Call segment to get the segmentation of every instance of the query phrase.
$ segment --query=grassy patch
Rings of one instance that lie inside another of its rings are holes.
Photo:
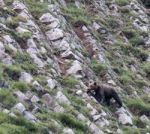
[[[68,114],[64,113],[54,113],[52,114],[54,118],[58,119],[62,124],[68,127],[73,128],[76,130],[80,130],[81,131],[88,134],[89,132],[88,127],[85,125],[86,124],[78,120],[73,116],[67,113]]]
[[[12,65],[7,66],[3,65],[3,71],[4,75],[8,76],[12,79],[14,80],[18,80],[21,74],[22,68],[21,70],[20,66]]]
[[[137,115],[141,115],[146,114],[144,115],[150,116],[150,104],[149,103],[145,103],[143,100],[139,99],[129,99],[127,102],[127,106],[130,108],[133,113]]]
[[[60,80],[61,83],[65,86],[69,87],[73,87],[79,83],[79,81],[74,77],[76,76],[71,75],[66,77],[65,77]]]
[[[130,2],[130,0],[116,0],[116,3],[120,6],[125,6],[129,4]]]
[[[39,1],[35,0],[26,0],[27,3],[29,7],[29,9],[32,15],[37,19],[39,19],[40,16],[42,16],[42,14],[48,12],[48,3],[47,2],[43,2],[43,3]]]
[[[29,88],[29,87],[26,83],[19,81],[18,82],[14,82],[12,86],[13,89],[19,90],[23,92],[27,91]]]
[[[44,127],[40,125],[36,124],[36,125],[28,121],[21,117],[16,117],[18,118],[8,116],[7,114],[1,113],[0,114],[0,134],[11,134],[9,133],[14,134],[30,134],[28,133],[33,134],[48,134],[48,130]]]
[[[87,13],[86,10],[85,10],[81,8],[77,8],[76,6],[70,6],[72,5],[68,6],[67,7],[62,9],[63,12],[65,17],[67,18],[65,19],[68,19],[71,23],[72,24],[75,26],[80,26],[87,25],[91,23],[90,20],[90,18]]]
[[[13,106],[16,102],[16,100],[11,91],[7,89],[1,89],[0,87],[0,102],[5,106],[3,107],[9,108]]]
[[[96,75],[100,76],[104,76],[107,72],[107,66],[103,63],[98,63],[96,60],[92,60],[92,67],[94,71],[96,74]]]

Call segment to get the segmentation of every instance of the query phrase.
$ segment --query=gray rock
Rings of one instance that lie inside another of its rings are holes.
[[[13,110],[14,110],[22,114],[26,109],[24,105],[21,103],[16,104],[13,108]]]
[[[23,33],[30,32],[30,31],[19,26],[19,27],[16,28],[16,30],[17,32],[22,34]]]
[[[28,96],[27,98],[26,95],[20,91],[18,91],[14,92],[14,93],[20,101],[23,101],[28,100]]]
[[[71,104],[67,97],[60,91],[58,91],[56,97],[56,98],[60,103],[64,102],[63,103],[69,104],[67,105]]]
[[[33,79],[31,75],[31,74],[25,72],[21,72],[21,76],[20,76],[19,80],[27,83],[31,83],[32,79]]]
[[[57,28],[55,29],[53,29],[47,32],[46,33],[47,36],[50,41],[55,41],[63,38],[64,36],[64,34],[62,30]]]
[[[83,114],[79,113],[81,114],[78,114],[77,118],[80,120],[85,121],[86,119],[86,118]]]
[[[83,94],[82,90],[79,90],[75,93],[80,96],[81,95]]]
[[[34,103],[39,102],[41,100],[36,96],[35,95],[31,98],[31,102]]]
[[[149,118],[145,115],[142,115],[140,118],[141,121],[145,124],[149,124],[150,122]]]
[[[38,92],[43,92],[44,90],[44,89],[36,80],[35,82],[34,80],[33,85]]]
[[[47,80],[47,85],[50,89],[54,89],[56,86],[56,82],[57,84],[56,80],[55,80],[51,78]]]
[[[17,0],[15,0],[13,3],[13,9],[16,10],[20,10],[18,11],[26,9],[26,6],[24,4]]]
[[[133,125],[132,118],[131,117],[124,108],[122,108],[118,109],[119,110],[115,113],[119,116],[119,122],[124,125]]]
[[[81,63],[79,61],[75,60],[72,64],[71,69],[70,67],[67,71],[67,74],[76,74],[80,71],[82,71]]]
[[[38,67],[41,68],[45,66],[45,63],[39,58],[38,58],[36,54],[31,54],[30,56],[33,58],[35,65],[36,63]],[[30,50],[31,50],[31,49],[30,48]]]
[[[4,6],[5,4],[3,0],[0,0],[0,6]]]
[[[30,112],[26,111],[24,113],[24,117],[28,120],[32,121],[33,122],[37,122],[37,118]]]
[[[104,134],[104,132],[97,127],[94,123],[91,123],[89,127],[92,133],[95,134]]]
[[[6,114],[9,114],[11,112],[7,109],[3,109],[3,111],[2,112]]]
[[[47,93],[48,94],[44,94],[42,97],[43,102],[47,107],[52,108],[56,107],[57,104],[53,97],[51,97],[51,95]]]
[[[43,23],[47,23],[45,24],[51,23],[55,21],[59,21],[57,19],[53,17],[50,13],[46,13],[44,14],[40,17],[40,21]]]
[[[110,126],[110,122],[106,119],[105,118],[101,118],[97,120],[96,123],[96,124],[102,128],[102,127],[106,127]]]
[[[63,132],[65,133],[63,134],[75,134],[72,129],[68,128],[64,128]]]

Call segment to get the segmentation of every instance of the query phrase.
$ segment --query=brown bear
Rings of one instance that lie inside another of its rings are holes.
[[[115,101],[119,104],[119,107],[122,107],[122,102],[117,93],[118,92],[116,92],[114,87],[109,85],[100,83],[98,84],[95,82],[90,84],[88,89],[87,92],[87,93],[91,95],[99,102],[103,102],[107,104],[108,105],[110,105],[110,101],[112,98],[116,100]]]

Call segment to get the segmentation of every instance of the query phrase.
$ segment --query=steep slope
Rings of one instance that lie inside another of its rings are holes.
[[[31,133],[36,134],[105,134],[109,133],[116,134],[146,134],[150,133],[150,83],[150,40],[149,29],[150,25],[149,18],[149,1],[127,0],[35,0],[0,0],[0,93],[0,134],[27,134]],[[90,80],[106,82],[116,87],[118,93],[124,103],[122,108],[118,108],[112,99],[111,106],[98,103],[95,99],[87,94],[86,91]]]

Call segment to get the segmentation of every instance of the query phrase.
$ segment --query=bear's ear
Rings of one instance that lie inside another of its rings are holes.
[[[94,83],[95,87],[97,84],[95,81]]]

